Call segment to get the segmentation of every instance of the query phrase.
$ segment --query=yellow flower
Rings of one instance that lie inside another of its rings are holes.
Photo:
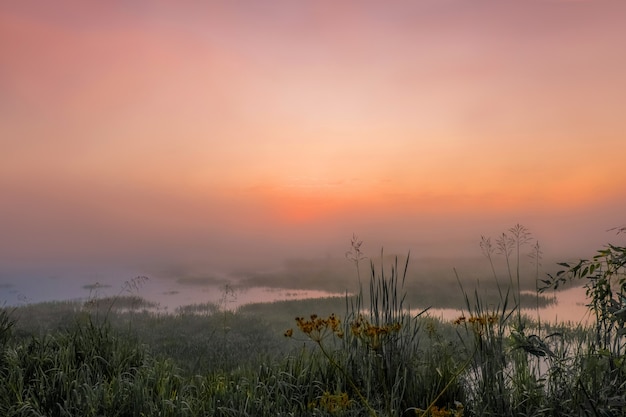
[[[303,333],[313,340],[317,342],[321,341],[325,337],[332,332],[339,337],[343,337],[343,332],[340,321],[333,313],[326,319],[320,317],[313,313],[308,321],[300,316],[295,319],[298,327]]]

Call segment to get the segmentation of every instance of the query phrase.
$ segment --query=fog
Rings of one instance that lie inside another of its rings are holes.
[[[180,291],[183,287],[202,288],[202,284],[214,287],[245,282],[253,286],[264,286],[263,275],[270,287],[297,288],[338,291],[353,290],[352,283],[330,288],[324,277],[319,277],[319,285],[305,279],[308,272],[294,269],[293,262],[299,260],[315,274],[328,259],[333,260],[335,270],[328,270],[329,277],[338,272],[350,283],[354,282],[353,266],[345,257],[354,233],[363,241],[363,255],[375,259],[383,249],[385,254],[403,256],[410,252],[416,274],[437,269],[451,274],[454,266],[474,278],[481,270],[472,271],[464,268],[469,260],[481,259],[480,241],[482,236],[496,238],[518,223],[530,229],[534,241],[539,241],[543,254],[542,272],[552,270],[555,262],[590,256],[609,242],[618,244],[624,239],[609,228],[622,225],[626,206],[618,200],[564,210],[553,210],[522,212],[475,212],[450,209],[443,213],[413,213],[388,207],[388,213],[370,213],[355,205],[353,212],[329,215],[297,222],[283,219],[261,207],[255,208],[252,201],[243,206],[212,200],[202,201],[165,195],[159,196],[117,195],[115,201],[101,190],[66,190],[27,195],[23,192],[10,194],[5,188],[5,196],[10,195],[0,209],[2,240],[0,244],[0,300],[9,304],[57,299],[87,298],[97,282],[103,294],[115,294],[123,287],[124,282],[140,275],[152,278],[143,291],[145,295]],[[300,283],[297,274],[304,276]]]
[[[96,289],[113,295],[136,275],[150,277],[143,294],[173,294],[185,287],[195,302],[226,283],[350,292],[354,272],[344,256],[354,233],[364,241],[365,256],[412,254],[414,279],[433,286],[433,267],[446,271],[445,286],[452,267],[465,264],[464,273],[479,279],[480,236],[496,238],[518,223],[528,228],[544,250],[544,269],[557,260],[591,256],[595,250],[622,237],[606,230],[625,224],[626,200],[624,92],[626,85],[624,3],[580,1],[468,2],[463,0],[403,2],[383,6],[375,2],[298,2],[176,3],[152,1],[88,4],[67,0],[48,5],[24,0],[0,5],[0,278],[0,304],[87,297]]]

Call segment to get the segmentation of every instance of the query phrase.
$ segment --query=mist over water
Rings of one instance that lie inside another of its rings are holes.
[[[134,276],[148,276],[143,294],[183,302],[217,298],[223,285],[233,285],[251,297],[266,298],[259,288],[343,292],[354,289],[354,271],[344,257],[353,234],[363,239],[365,256],[411,254],[412,291],[455,288],[454,266],[472,283],[488,275],[479,247],[481,236],[496,238],[518,222],[528,228],[542,247],[545,271],[556,261],[589,256],[606,243],[621,239],[606,230],[623,224],[626,211],[623,99],[625,64],[623,58],[623,2],[506,2],[474,5],[462,0],[410,2],[382,6],[376,3],[270,2],[261,9],[249,2],[220,5],[140,1],[136,5],[104,3],[79,6],[62,0],[52,6],[19,1],[0,6],[0,92],[0,304],[91,297],[95,289],[113,296]]]
[[[464,217],[427,219],[424,215],[405,218],[371,218],[356,222],[341,218],[335,225],[329,222],[310,225],[259,225],[257,232],[234,231],[233,235],[198,232],[190,236],[168,229],[169,236],[156,239],[140,230],[130,230],[131,245],[119,234],[119,244],[85,232],[80,240],[67,239],[58,245],[40,244],[31,251],[18,250],[5,243],[0,274],[0,301],[8,305],[55,300],[84,300],[90,297],[125,295],[124,284],[138,275],[150,278],[136,293],[171,309],[184,304],[218,302],[226,286],[232,286],[239,295],[239,303],[322,295],[353,293],[357,289],[354,265],[343,256],[349,249],[353,230],[364,242],[362,248],[365,258],[360,266],[364,279],[369,279],[369,262],[378,258],[383,250],[386,256],[385,268],[396,255],[402,260],[410,251],[411,259],[407,291],[419,294],[426,287],[460,294],[453,267],[468,286],[492,281],[489,265],[479,246],[481,235],[494,239],[517,223],[495,216],[491,219]],[[590,256],[608,242],[619,242],[622,237],[606,230],[620,222],[619,215],[608,216],[610,209],[594,221],[586,212],[575,215],[549,217],[527,216],[533,223],[525,223],[533,235],[533,243],[539,240],[543,254],[540,277],[555,270],[556,262]],[[22,229],[22,234],[28,234],[36,242],[37,230]],[[531,264],[527,256],[531,248],[526,245],[521,263]],[[496,259],[499,274],[505,277],[505,264]],[[526,271],[532,280],[535,271]],[[442,279],[450,284],[441,288]],[[87,251],[80,242],[88,242]]]

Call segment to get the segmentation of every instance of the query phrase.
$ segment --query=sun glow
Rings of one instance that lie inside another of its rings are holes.
[[[196,246],[198,252],[228,243],[233,247],[265,241],[299,240],[314,230],[320,245],[336,233],[368,227],[392,236],[408,235],[405,220],[413,226],[434,224],[431,235],[442,233],[448,223],[465,222],[477,227],[491,218],[556,224],[570,212],[580,216],[575,224],[599,223],[597,230],[605,230],[623,216],[626,174],[623,168],[626,126],[623,116],[626,63],[622,49],[624,2],[500,2],[492,7],[456,0],[399,3],[395,5],[277,2],[262,6],[198,4],[87,5],[61,0],[67,7],[19,2],[0,5],[0,146],[0,230],[7,232],[0,253],[8,259],[36,258],[50,246],[68,254],[77,253],[91,241],[90,253],[123,251],[111,241],[129,241],[124,251],[148,253],[157,245],[174,258]]]

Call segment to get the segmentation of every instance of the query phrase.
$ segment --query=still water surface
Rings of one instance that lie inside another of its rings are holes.
[[[65,300],[85,301],[91,298],[97,298],[133,294],[158,304],[158,312],[175,312],[178,307],[195,304],[214,303],[225,309],[235,309],[243,305],[251,303],[267,302],[336,296],[345,296],[345,293],[336,293],[320,290],[310,290],[262,287],[245,287],[237,286],[237,279],[231,276],[224,275],[213,277],[209,280],[199,280],[183,283],[179,280],[171,279],[150,279],[135,288],[128,288],[128,281],[120,278],[118,280],[96,276],[84,276],[81,280],[51,276],[47,279],[27,279],[8,285],[0,285],[0,305],[13,306],[46,301]],[[531,307],[524,310],[530,317],[540,316],[543,322],[562,322],[581,323],[590,322],[590,316],[586,306],[584,287],[573,287],[554,293],[555,303],[537,310]],[[453,320],[463,314],[459,309],[429,309],[429,315],[449,320]],[[128,273],[117,275],[128,277]],[[99,282],[105,282],[108,284],[95,284]]]
[[[584,287],[579,286],[566,289],[554,293],[555,302],[538,310],[532,307],[522,309],[522,311],[530,317],[535,318],[539,317],[542,322],[559,323],[570,323],[574,324],[581,323],[588,323],[592,320],[586,304]],[[428,311],[433,316],[441,318],[445,320],[453,320],[463,314],[467,315],[467,312],[454,309],[432,309]]]

